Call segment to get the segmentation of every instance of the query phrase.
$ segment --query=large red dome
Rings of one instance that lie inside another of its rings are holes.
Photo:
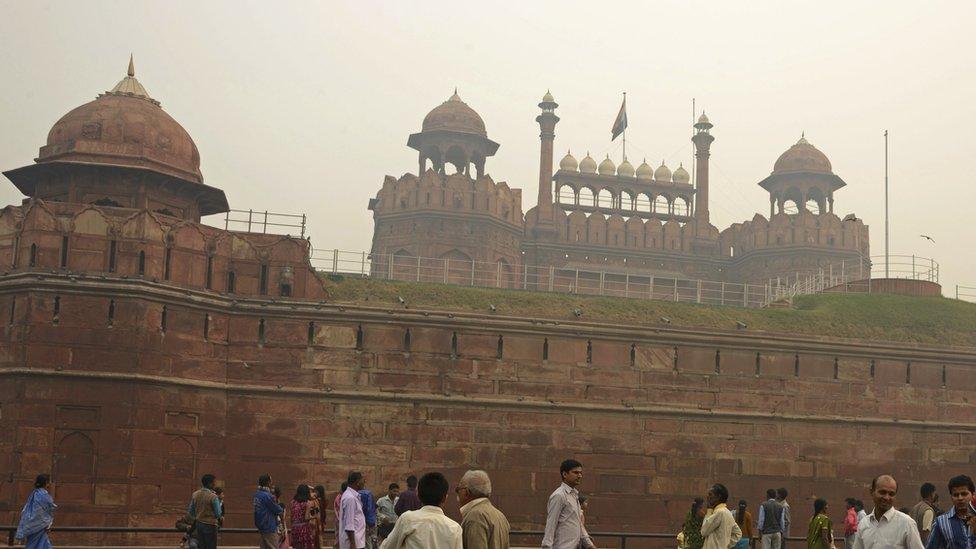
[[[832,166],[826,155],[808,142],[805,138],[801,137],[799,141],[782,154],[776,161],[774,165],[773,174],[796,172],[832,173]]]
[[[114,90],[101,95],[95,100],[75,108],[56,122],[49,132],[46,145],[40,149],[38,162],[57,161],[76,162],[148,169],[192,182],[202,183],[199,152],[190,135],[151,98],[128,92]]]
[[[424,119],[422,126],[423,132],[440,130],[473,134],[487,137],[485,124],[480,115],[460,99],[456,91],[449,99],[429,112]]]

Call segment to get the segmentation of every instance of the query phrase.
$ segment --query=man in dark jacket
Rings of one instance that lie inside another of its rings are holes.
[[[276,501],[271,489],[272,479],[269,474],[262,474],[258,480],[258,488],[253,498],[254,523],[259,532],[260,538],[260,549],[278,549],[280,540],[278,534],[279,517],[283,514],[283,507]]]
[[[406,478],[407,488],[405,492],[401,493],[395,505],[395,513],[399,516],[408,511],[414,511],[419,509],[423,506],[417,493],[417,486],[418,482],[416,476],[411,475]]]

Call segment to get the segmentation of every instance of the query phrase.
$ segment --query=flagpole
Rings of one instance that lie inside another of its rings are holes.
[[[622,140],[623,146],[623,160],[626,161],[626,124],[623,129],[622,135],[623,141]],[[626,113],[626,92],[623,92],[623,97],[624,109]]]
[[[694,146],[692,151],[693,157],[691,162],[692,172],[692,176],[691,180],[693,185],[697,190],[696,170],[695,151]],[[696,122],[696,108],[695,99],[693,96],[692,104],[693,102],[692,119],[692,139],[694,139],[694,125]]]
[[[885,277],[888,278],[889,274],[890,259],[889,258],[889,229],[888,174],[888,130],[885,130],[884,135],[884,152],[885,168],[884,172],[885,194]]]

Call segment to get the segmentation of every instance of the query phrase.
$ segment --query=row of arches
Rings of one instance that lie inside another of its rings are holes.
[[[662,194],[655,195],[649,192],[645,192],[624,190],[616,194],[607,188],[595,189],[588,186],[577,188],[564,183],[557,188],[556,197],[556,203],[566,206],[580,206],[643,213],[649,213],[679,216],[691,216],[693,212],[693,202],[690,196]]]
[[[686,230],[687,224],[681,223],[673,219],[663,223],[656,219],[645,219],[635,216],[626,219],[618,213],[607,217],[599,212],[588,214],[578,210],[568,214],[562,222],[561,239],[566,242],[625,248],[683,251],[690,249],[690,243],[693,236],[691,230]]]
[[[774,192],[770,194],[770,217],[779,213],[794,215],[804,211],[817,215],[829,213],[833,214],[834,208],[833,193],[825,193],[818,187],[812,187],[803,192],[798,187],[792,187],[784,192]]]
[[[99,481],[99,454],[96,442],[99,431],[75,430],[58,432],[52,455],[52,474],[58,485],[58,501],[66,503],[95,503],[95,487]],[[194,443],[186,437],[179,435],[161,435],[161,444],[152,451],[152,455],[134,456],[135,460],[130,466],[131,474],[156,481],[163,480],[171,486],[176,483],[181,490],[165,490],[163,494],[171,493],[182,501],[187,490],[193,486],[196,475],[197,455]]]

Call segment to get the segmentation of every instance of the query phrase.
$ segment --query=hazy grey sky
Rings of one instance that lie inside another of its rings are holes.
[[[837,214],[855,213],[870,225],[872,254],[883,254],[883,130],[890,130],[891,252],[932,256],[941,262],[946,295],[959,283],[976,286],[974,139],[976,111],[976,68],[971,37],[976,1],[833,1],[477,2],[456,1],[324,2],[29,2],[0,0],[0,123],[0,170],[30,164],[54,122],[70,109],[111,88],[124,75],[130,51],[135,54],[137,77],[194,139],[200,150],[205,182],[224,189],[233,208],[307,213],[315,248],[368,249],[373,227],[367,203],[387,176],[416,170],[416,153],[404,145],[429,110],[448,98],[454,88],[485,120],[490,137],[502,145],[487,165],[491,177],[523,189],[524,210],[536,203],[538,160],[537,103],[548,88],[558,100],[557,161],[568,148],[580,159],[588,149],[597,160],[608,152],[619,162],[619,140],[611,144],[609,131],[623,91],[628,91],[628,157],[657,165],[664,158],[672,168],[691,159],[691,98],[713,121],[711,205],[713,223],[720,228],[768,211],[768,196],[755,184],[771,171],[774,160],[805,132],[809,141],[826,153],[848,186],[836,194]],[[20,202],[20,194],[7,182],[0,190],[2,204]]]

